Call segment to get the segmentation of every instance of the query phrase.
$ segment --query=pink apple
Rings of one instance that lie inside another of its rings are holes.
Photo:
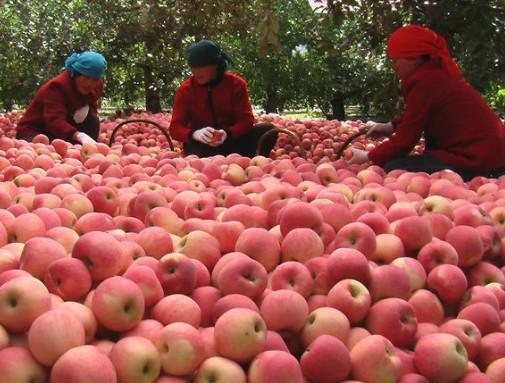
[[[392,343],[386,338],[380,335],[371,335],[364,338],[354,345],[350,352],[352,371],[353,378],[365,382],[396,382],[400,376],[401,363],[399,358],[395,351]]]
[[[313,291],[312,291],[314,295],[322,294],[327,295],[330,288],[328,277],[327,269],[328,257],[324,256],[320,256],[309,259],[305,264],[312,276],[314,283]]]
[[[155,304],[164,297],[163,288],[154,271],[148,266],[137,265],[129,268],[123,273],[122,277],[126,278],[136,283],[138,287],[140,287],[144,297],[145,306],[149,307]]]
[[[401,219],[396,225],[393,233],[398,236],[402,241],[407,251],[413,252],[417,252],[425,245],[431,241],[433,236],[431,226],[428,220],[423,216],[409,216]]]
[[[67,257],[66,249],[59,243],[53,239],[42,237],[35,237],[30,239],[25,243],[20,259],[20,268],[23,270],[28,272],[38,279],[43,279],[46,272],[49,266],[53,261]],[[44,253],[44,257],[40,255]]]
[[[281,244],[281,256],[283,262],[290,261],[298,261],[303,263],[312,258],[322,256],[324,251],[324,246],[323,242],[317,233],[311,229],[307,228],[293,228],[284,237]]]
[[[358,250],[368,258],[374,254],[376,249],[376,233],[367,225],[360,222],[352,222],[342,227],[337,233],[335,239],[329,247],[329,251],[341,248],[350,248]]]
[[[321,307],[311,312],[308,316],[305,324],[301,332],[301,340],[305,347],[308,347],[317,338],[322,335],[330,335],[338,338],[343,342],[347,342],[350,329],[350,323],[344,313],[332,307]]]
[[[272,290],[277,290],[284,289],[296,291],[305,298],[307,298],[312,294],[314,287],[314,281],[308,268],[302,263],[294,261],[287,261],[282,263],[273,270],[270,276],[270,283]]]
[[[431,290],[435,291],[437,295],[444,304],[449,305],[455,305],[459,303],[465,294],[467,287],[467,280],[462,270],[457,266],[450,264],[442,264],[437,266],[430,271],[427,278],[427,285]]]
[[[409,257],[401,257],[393,260],[392,264],[405,270],[409,278],[412,291],[415,291],[424,287],[425,285],[427,275],[425,270],[423,266],[417,259]]]
[[[238,293],[240,293],[254,299],[260,296],[267,286],[267,273],[262,264],[246,256],[233,259],[223,266],[217,275],[216,284],[224,295]]]
[[[478,263],[483,258],[484,249],[481,237],[477,229],[470,226],[459,225],[449,230],[446,236],[446,241],[454,247],[458,254],[458,265],[461,267],[471,267]]]
[[[300,331],[304,327],[308,312],[308,306],[304,297],[300,294],[293,290],[287,290],[284,289],[271,292],[264,297],[260,306],[260,312],[269,330],[279,331],[286,330],[296,332]]]
[[[248,383],[276,382],[277,383],[303,383],[305,382],[299,362],[294,356],[287,352],[286,351],[264,351],[258,354],[251,364],[248,371]]]
[[[201,261],[210,271],[214,266],[220,257],[221,256],[221,252],[218,240],[208,233],[200,230],[196,230],[189,233],[182,238],[176,246],[175,251],[183,254],[189,257]],[[206,246],[201,246],[204,242]]]
[[[394,264],[389,264],[376,267],[371,272],[371,281],[369,285],[369,289],[373,302],[376,302],[381,299],[393,297],[400,298],[406,300],[408,300],[411,295],[411,286],[409,277],[405,269],[399,267]]]
[[[189,294],[195,288],[196,284],[197,271],[192,259],[180,253],[168,253],[161,257],[156,270],[156,274],[161,283],[165,294]]]
[[[483,337],[490,333],[499,331],[501,321],[498,313],[494,307],[486,303],[481,302],[477,302],[469,305],[465,307],[458,313],[457,318],[460,319],[465,319],[470,321],[474,323],[478,328],[480,332]]]
[[[317,208],[305,202],[296,202],[298,203],[289,204],[282,210],[280,220],[280,227],[282,235],[285,236],[294,228],[311,228],[314,230],[318,231],[323,222],[323,217]]]
[[[214,331],[217,350],[222,356],[237,362],[247,362],[254,358],[264,348],[266,341],[267,328],[265,322],[261,317],[260,314],[255,311],[243,308],[236,308],[223,313],[216,322]]]
[[[344,313],[349,320],[351,324],[356,324],[361,322],[368,313],[371,303],[371,297],[369,292],[365,285],[358,281],[353,279],[343,279],[335,284],[328,293],[326,303],[329,306],[337,309]]]
[[[94,346],[88,345],[74,347],[63,354],[55,363],[51,371],[51,383],[66,383],[70,382],[81,383],[89,382],[102,383],[113,383],[117,381],[117,375],[114,366],[107,355]]]
[[[119,200],[117,194],[115,190],[107,186],[94,186],[87,191],[86,195],[92,204],[94,211],[107,214],[110,216],[114,216],[119,208]]]
[[[457,337],[463,344],[467,352],[469,360],[475,360],[481,349],[481,341],[482,337],[480,331],[474,323],[468,320],[460,319],[451,319],[439,326],[439,332],[451,334]]]
[[[94,338],[97,331],[97,322],[93,313],[88,307],[83,304],[76,302],[71,301],[67,301],[58,305],[55,309],[60,310],[66,310],[74,314],[80,320],[83,325],[85,333],[85,340],[87,344]]]
[[[255,302],[250,298],[244,295],[240,294],[232,294],[221,297],[217,300],[214,305],[212,311],[212,319],[214,324],[220,316],[225,312],[230,310],[234,308],[246,308],[254,311],[259,312],[259,309]]]
[[[419,250],[417,257],[418,261],[422,264],[426,272],[429,273],[432,269],[441,264],[447,264],[458,265],[458,254],[453,246],[449,243],[445,241],[437,239],[434,239],[428,243]]]
[[[300,363],[304,376],[313,381],[324,383],[329,383],[343,380],[348,376],[351,370],[351,361],[349,352],[343,342],[339,339],[329,335],[320,335],[309,346],[300,359]]]
[[[44,223],[41,218],[37,215],[33,213],[27,213],[16,217],[8,227],[8,232],[9,242],[15,242],[26,243],[30,239],[34,237],[42,237],[47,229]]]
[[[41,383],[46,382],[48,378],[48,374],[45,368],[37,362],[28,349],[20,347],[11,346],[0,350],[0,375],[5,382],[14,383],[23,383],[28,382]]]
[[[144,296],[140,288],[137,284],[126,278],[118,276],[114,276],[103,281],[95,288],[92,300],[92,310],[100,324],[113,331],[124,331],[129,330],[136,326],[143,317],[145,308]]]
[[[90,290],[92,285],[91,275],[85,265],[81,260],[74,258],[66,257],[55,260],[50,263],[44,276],[44,282],[50,292],[55,294],[66,300],[73,300],[77,301],[84,297]]]
[[[237,363],[229,359],[218,356],[214,356],[205,360],[199,368],[195,378],[195,383],[226,383],[230,382],[239,383],[246,383],[247,379],[246,375],[242,367]]]
[[[171,294],[158,301],[152,309],[151,313],[151,317],[165,325],[177,322],[184,322],[189,324],[196,328],[200,327],[201,321],[201,310],[197,303],[188,296],[180,294]]]
[[[395,346],[402,347],[407,347],[413,344],[417,328],[417,320],[414,308],[410,303],[402,299],[396,298],[386,298],[375,303],[370,309],[367,318],[367,329],[372,333],[384,336],[392,342]]]
[[[129,336],[118,341],[111,349],[109,356],[116,370],[119,382],[129,383],[146,382],[153,382],[159,375],[161,369],[158,351],[151,341],[143,337],[133,336]]]
[[[221,292],[216,287],[212,286],[202,286],[197,288],[191,293],[190,297],[197,303],[200,308],[201,312],[201,327],[207,327],[213,325],[214,321],[213,316],[214,305],[222,296]]]
[[[126,332],[122,333],[122,337],[143,337],[149,340],[155,345],[157,340],[158,340],[161,329],[164,327],[160,322],[153,319],[145,319],[141,321],[140,320],[139,324],[132,329]]]
[[[374,253],[369,257],[370,260],[375,262],[379,264],[383,264],[390,263],[396,259],[405,255],[405,251],[403,243],[399,237],[393,234],[387,233],[382,234],[378,234],[376,237],[376,249]]]
[[[431,381],[440,382],[455,382],[467,372],[468,356],[465,348],[462,342],[454,335],[442,333],[436,333],[427,335],[419,339],[415,347],[415,353],[414,360],[416,368],[420,373]]]
[[[365,255],[358,250],[349,248],[340,248],[331,253],[328,259],[327,267],[328,283],[331,286],[344,279],[354,279],[359,281],[365,285],[369,284],[371,276],[368,261]]]
[[[29,349],[36,359],[45,366],[52,366],[60,356],[68,350],[85,344],[85,332],[83,324],[78,317],[68,310],[50,310],[36,318],[30,327],[28,334]]]
[[[44,284],[37,279],[32,277],[25,277],[21,276],[10,280],[0,286],[0,325],[4,326],[8,331],[17,332],[23,332],[27,331],[34,320],[43,313],[49,310],[50,306],[50,294]]]
[[[228,222],[216,222],[212,227],[210,234],[214,236],[219,242],[222,253],[227,253],[235,251],[237,241],[245,229],[245,226],[241,222],[235,221],[230,221]]]
[[[428,290],[424,289],[419,289],[412,294],[408,301],[413,307],[418,321],[419,322],[427,322],[432,323],[437,325],[441,325],[445,318],[445,314],[444,307],[442,303],[438,297],[432,292]]]
[[[263,228],[248,228],[243,231],[237,239],[234,251],[243,253],[254,259],[263,265],[267,271],[273,270],[278,264],[280,260],[280,246],[279,242],[272,233]]]

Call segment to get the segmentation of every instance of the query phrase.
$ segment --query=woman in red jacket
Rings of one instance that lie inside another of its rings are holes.
[[[369,122],[370,130],[368,135],[383,134],[391,138],[369,152],[352,148],[353,156],[349,163],[362,163],[369,160],[384,167],[386,171],[401,169],[431,173],[444,169],[448,169],[458,172],[467,180],[477,175],[496,176],[505,171],[505,126],[478,92],[463,78],[457,65],[451,57],[444,39],[431,30],[418,26],[411,25],[399,29],[393,33],[389,40],[387,50],[389,58],[393,61],[394,70],[401,81],[401,89],[406,102],[406,109],[402,116],[390,123],[385,124]],[[425,139],[425,150],[423,155],[408,155],[423,135]]]
[[[81,53],[74,53],[66,59],[62,73],[47,82],[38,90],[18,124],[16,132],[16,138],[30,141],[38,134],[44,134],[50,139],[59,138],[70,142],[85,143],[96,143],[98,136],[100,123],[97,115],[98,101],[103,91],[103,77],[106,65],[106,60],[101,54],[91,51],[86,51]]]
[[[184,154],[194,154],[205,157],[221,154],[239,153],[250,157],[254,156],[258,141],[262,134],[273,128],[273,124],[260,124],[254,125],[254,119],[246,82],[243,78],[226,70],[231,60],[229,56],[221,50],[217,44],[209,40],[202,40],[191,45],[188,50],[188,63],[192,72],[192,76],[184,81],[176,92],[170,128],[170,133],[173,138],[184,143]],[[276,140],[276,135],[271,135],[263,147],[262,154],[268,156]]]

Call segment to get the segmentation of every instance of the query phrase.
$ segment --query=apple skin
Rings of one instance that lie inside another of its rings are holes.
[[[142,247],[145,251],[147,255],[159,259],[163,256],[172,252],[174,247],[171,236],[165,229],[155,226],[151,226],[153,227],[148,227],[142,230],[139,234],[137,241]]]
[[[285,236],[292,230],[296,228],[311,228],[317,231],[319,230],[323,222],[323,216],[317,208],[305,202],[296,202],[288,205],[282,210],[279,223],[282,235]]]
[[[301,356],[300,363],[304,376],[313,381],[324,383],[329,383],[341,381],[347,377],[351,370],[351,363],[350,354],[344,343],[339,339],[329,335],[321,335],[315,339]]]
[[[119,340],[111,349],[109,356],[116,370],[118,381],[126,383],[149,382],[153,382],[159,376],[161,368],[160,364],[160,360],[157,349],[151,341],[143,337],[129,336]]]
[[[81,383],[89,382],[104,383],[112,383],[117,381],[117,375],[114,366],[107,355],[94,346],[90,345],[75,347],[67,351],[57,360],[52,369],[51,374],[51,383],[66,383],[70,382]]]
[[[50,367],[55,363],[58,358],[68,350],[85,344],[85,332],[84,327],[80,319],[69,310],[50,310],[37,317],[32,324],[28,332],[28,338],[29,348],[33,355],[42,365]]]
[[[386,338],[380,335],[370,335],[358,341],[350,351],[352,370],[352,376],[359,381],[379,383],[380,382],[389,382],[394,383],[399,379],[401,371],[401,363],[399,357],[396,353],[393,344]]]
[[[274,235],[264,228],[246,228],[239,236],[236,241],[234,251],[237,252],[241,252],[261,263],[265,268],[267,272],[271,271],[280,263],[280,246],[279,242]]]
[[[44,277],[44,282],[50,292],[59,296],[64,300],[71,300],[78,301],[86,295],[90,290],[92,286],[92,281],[91,276],[84,263],[80,260],[75,258],[65,257],[53,261],[48,267]]]
[[[194,289],[196,285],[197,272],[195,264],[192,261],[192,259],[180,253],[168,253],[161,257],[156,270],[156,275],[161,283],[165,294],[190,294]]]
[[[265,269],[262,264],[246,256],[244,257],[238,257],[229,261],[227,264],[222,267],[217,277],[217,286],[224,295],[239,293],[254,299],[258,298],[263,292],[267,286],[267,281],[268,277]]]
[[[267,327],[264,321],[258,312],[244,308],[236,308],[225,312],[217,320],[214,327],[214,332],[217,352],[224,357],[240,363],[248,362],[264,349],[266,343]]]
[[[465,293],[467,288],[467,280],[465,275],[459,267],[451,264],[442,264],[437,266],[430,271],[427,278],[427,286],[433,291],[435,291],[440,300],[446,305],[454,305],[459,304]]]
[[[481,370],[484,371],[488,368],[491,363],[498,359],[505,358],[505,334],[501,332],[494,332],[486,335],[482,337],[481,346],[480,351],[478,357],[478,364]]]
[[[37,362],[28,349],[26,348],[11,346],[0,350],[0,375],[5,382],[14,383],[23,383],[27,382],[40,383],[47,382],[48,374],[45,368]]]
[[[305,382],[300,365],[296,358],[287,351],[264,351],[258,354],[251,364],[248,371],[248,383],[261,383],[265,382],[288,383],[303,383]]]
[[[200,365],[204,359],[205,347],[201,336],[198,330],[192,326],[186,323],[178,322],[180,323],[172,323],[166,326],[161,330],[160,335],[156,343],[163,372],[168,375],[179,376],[186,376],[192,374]]]
[[[286,289],[295,291],[301,294],[306,299],[313,293],[314,287],[314,281],[310,272],[306,265],[302,263],[294,261],[287,261],[282,263],[273,270],[270,275],[270,281],[271,289],[274,290]]]
[[[170,294],[172,295],[165,296],[154,305],[151,311],[151,318],[157,320],[166,326],[166,325],[177,322],[181,322],[189,324],[196,328],[200,327],[201,321],[201,310],[198,304],[194,300],[187,296],[182,294]]]
[[[213,325],[214,323],[213,317],[214,313],[214,306],[217,301],[222,297],[220,290],[213,286],[208,285],[206,286],[202,286],[197,288],[191,293],[190,297],[199,305],[201,312],[201,321],[200,325],[203,327],[208,327]]]
[[[283,239],[281,245],[281,257],[283,262],[290,261],[296,261],[304,263],[312,258],[322,256],[324,251],[324,246],[323,242],[319,236],[314,230],[307,228],[294,228],[287,233]]]
[[[367,328],[371,333],[381,335],[387,338],[397,347],[406,347],[410,346],[414,343],[414,339],[417,329],[417,320],[413,306],[405,300],[397,298],[386,298],[375,303],[370,309],[367,318]]]
[[[343,248],[352,248],[357,250],[364,254],[368,259],[375,253],[376,247],[376,233],[367,225],[360,222],[352,222],[339,229],[334,240],[329,246],[327,250],[330,252],[336,249]]]
[[[334,286],[338,281],[345,279],[353,279],[357,280],[366,286],[368,286],[371,278],[370,267],[366,256],[358,250],[347,248],[341,248],[333,251],[328,258],[327,268],[328,282],[330,286]]]
[[[371,271],[371,281],[369,285],[369,289],[373,302],[377,302],[378,300],[391,297],[395,297],[407,300],[411,297],[411,285],[409,277],[405,269],[397,266],[393,263],[384,265],[379,266]]]
[[[343,342],[347,342],[350,329],[350,324],[348,318],[339,310],[329,307],[321,307],[309,313],[307,317],[306,322],[300,334],[301,340],[304,346],[307,347],[317,338],[322,335],[330,335],[339,339]]]
[[[371,297],[369,292],[365,285],[358,281],[353,279],[343,279],[335,284],[328,293],[325,305],[335,308],[343,312],[353,325],[360,323],[367,316],[371,303]]]
[[[451,334],[457,337],[464,345],[468,355],[469,360],[474,360],[480,352],[482,337],[479,329],[474,323],[468,320],[460,319],[451,319],[443,323],[439,328],[439,332]]]
[[[288,330],[296,333],[304,327],[308,313],[308,305],[306,299],[300,294],[293,290],[287,290],[283,289],[272,291],[267,294],[263,299],[260,305],[260,312],[262,317],[265,321],[269,330],[277,331]]]
[[[195,377],[195,383],[208,383],[212,382],[217,383],[226,383],[230,382],[239,383],[247,383],[247,377],[242,367],[237,363],[231,360],[219,356],[215,356],[205,360],[200,366]]]
[[[418,322],[425,322],[432,323],[436,325],[441,325],[445,319],[445,310],[443,305],[439,298],[431,291],[424,289],[419,289],[413,293],[408,302],[413,306]]]
[[[161,284],[154,271],[149,266],[136,265],[138,266],[129,267],[122,275],[122,277],[126,278],[136,283],[138,287],[140,287],[144,297],[144,301],[146,308],[152,306],[162,299],[164,295],[163,289]]]
[[[111,235],[107,233],[96,231],[92,231],[81,236],[75,243],[72,253],[72,257],[79,259],[84,262],[89,271],[94,282],[99,282],[119,274],[124,265],[125,259],[123,256],[123,250],[119,242]]]
[[[456,381],[466,373],[468,366],[468,356],[465,348],[462,342],[454,335],[442,333],[436,333],[427,335],[419,339],[415,347],[414,353],[414,361],[416,368],[420,374],[428,378],[430,382],[439,383],[452,382]]]
[[[434,239],[421,248],[417,255],[417,259],[423,266],[426,272],[429,273],[432,269],[441,264],[447,264],[458,265],[458,254],[455,248],[449,243],[445,241],[434,238]]]
[[[505,358],[501,358],[497,360],[496,360],[490,364],[486,370],[486,375],[491,378],[492,383],[500,383],[505,375]]]
[[[222,314],[234,308],[246,308],[254,311],[259,312],[259,309],[255,302],[250,298],[244,295],[240,294],[230,294],[220,297],[214,304],[212,310],[212,319],[214,324]]]
[[[446,241],[452,245],[456,250],[458,254],[458,266],[465,268],[474,266],[481,261],[484,253],[484,246],[480,235],[477,229],[470,226],[458,225],[448,231],[446,237]]]
[[[131,329],[137,325],[143,317],[145,308],[144,296],[141,289],[132,281],[126,278],[119,276],[115,276],[107,279],[100,283],[94,291],[92,299],[91,308],[99,323],[109,330],[116,331],[126,331]]]
[[[88,343],[95,339],[95,335],[97,331],[98,324],[96,319],[91,309],[84,305],[84,304],[72,301],[67,301],[58,305],[55,309],[60,310],[66,310],[74,314],[80,320],[83,325],[85,333],[85,342]]]
[[[8,331],[17,332],[24,332],[28,330],[34,320],[40,315],[50,309],[51,300],[49,291],[41,281],[32,277],[25,277],[21,276],[10,280],[0,286],[0,325],[4,326]]]

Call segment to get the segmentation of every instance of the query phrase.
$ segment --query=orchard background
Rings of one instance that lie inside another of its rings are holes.
[[[398,86],[385,55],[386,38],[398,27],[407,23],[417,23],[432,28],[446,37],[452,53],[461,66],[466,77],[488,100],[502,116],[505,112],[505,6],[503,0],[486,1],[444,0],[415,1],[337,0],[322,1],[290,0],[224,0],[220,1],[150,0],[43,0],[8,0],[0,2],[0,107],[4,112],[24,108],[40,85],[57,73],[71,51],[93,49],[104,53],[108,61],[104,109],[132,106],[155,113],[170,109],[177,86],[189,74],[185,59],[185,50],[190,43],[202,38],[210,38],[221,43],[234,59],[234,69],[248,80],[253,104],[267,113],[291,110],[317,111],[324,116],[344,120],[351,104],[355,116],[391,117],[398,100]]]

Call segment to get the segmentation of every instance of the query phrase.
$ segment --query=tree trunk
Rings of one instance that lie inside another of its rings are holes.
[[[341,120],[341,121],[346,119],[345,112],[344,97],[342,93],[338,91],[336,91],[331,101],[332,111],[332,113],[331,118],[334,119]]]
[[[160,98],[158,90],[155,87],[155,80],[150,67],[145,65],[144,70],[145,97],[146,110],[153,113],[159,113],[162,111]]]
[[[265,105],[265,111],[267,114],[270,113],[278,113],[277,97],[276,93],[275,88],[269,85],[267,88],[267,95]]]

